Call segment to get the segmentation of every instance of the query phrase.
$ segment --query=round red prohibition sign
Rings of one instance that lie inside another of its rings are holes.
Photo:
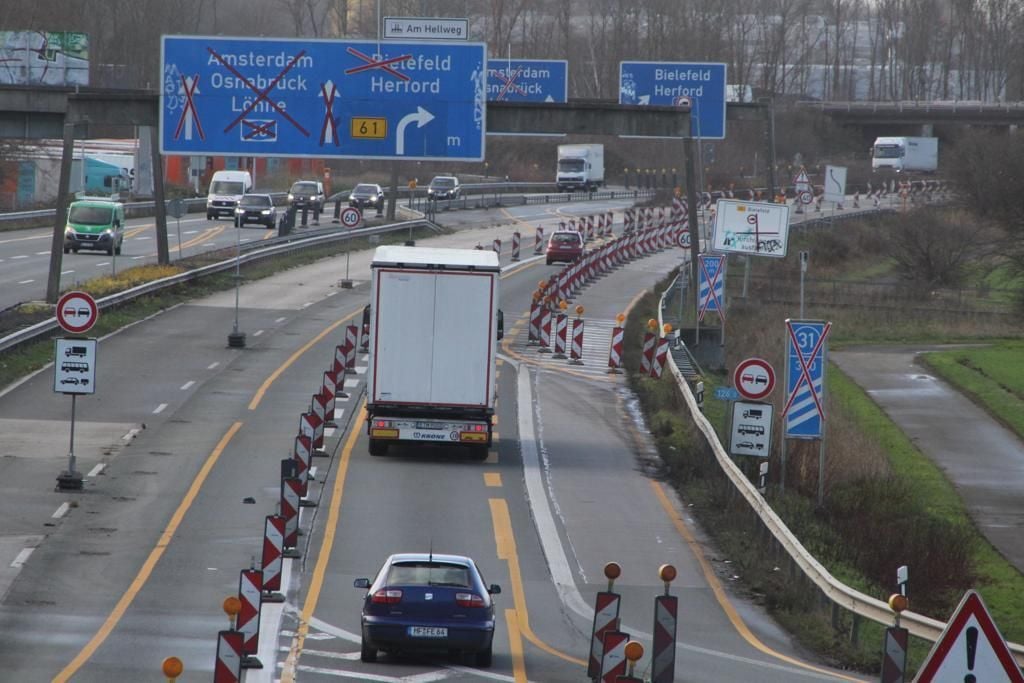
[[[735,389],[745,398],[752,400],[759,400],[765,398],[773,391],[775,384],[775,373],[772,367],[767,361],[756,357],[747,359],[738,364],[734,371],[733,380]]]
[[[340,218],[343,225],[348,228],[353,228],[358,225],[361,220],[362,215],[359,209],[354,207],[346,207],[341,213]]]
[[[93,297],[86,292],[72,291],[64,294],[57,303],[56,318],[60,327],[71,334],[81,334],[92,328],[98,320],[98,307]]]

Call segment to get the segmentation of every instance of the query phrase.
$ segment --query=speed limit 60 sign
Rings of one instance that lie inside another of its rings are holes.
[[[347,207],[341,211],[340,218],[342,225],[348,228],[353,228],[357,226],[362,219],[361,211],[355,207]]]
[[[89,293],[78,291],[72,291],[64,294],[57,303],[56,318],[60,327],[71,334],[81,334],[86,332],[94,326],[98,319],[98,307],[93,297]]]

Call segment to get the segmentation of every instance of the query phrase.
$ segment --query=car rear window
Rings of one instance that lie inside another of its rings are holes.
[[[581,238],[578,234],[572,233],[556,233],[552,235],[551,241],[556,244],[565,245],[577,245],[581,243]]]
[[[270,197],[266,196],[243,196],[240,201],[240,205],[246,207],[269,207],[272,203]]]
[[[435,187],[453,187],[455,183],[455,179],[448,177],[440,177],[432,180],[431,185]]]
[[[293,193],[317,193],[317,187],[316,183],[308,182],[297,182],[292,186],[291,191]]]
[[[373,194],[377,193],[377,187],[374,185],[365,184],[361,184],[354,187],[354,192],[358,193]]]
[[[442,585],[460,587],[470,587],[469,571],[468,566],[437,562],[405,562],[393,564],[389,570],[386,585]]]

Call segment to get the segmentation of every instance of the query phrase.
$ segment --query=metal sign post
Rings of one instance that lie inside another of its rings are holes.
[[[241,228],[238,217],[235,218],[236,238],[236,257],[235,280],[235,292],[234,323],[232,332],[228,336],[228,345],[232,348],[244,348],[246,344],[246,337],[245,333],[239,330],[239,312],[240,280],[240,236]]]
[[[57,490],[80,490],[84,487],[81,473],[77,471],[74,444],[77,394],[93,394],[95,390],[97,347],[97,339],[75,338],[56,339],[54,349],[54,389],[56,393],[70,394],[72,398],[68,467],[57,476]],[[85,292],[68,292],[59,300],[56,315],[58,324],[65,330],[74,334],[81,334],[92,328],[98,318],[98,309],[93,298]]]
[[[179,255],[179,261],[182,257],[182,247],[180,225],[180,218],[187,213],[187,208],[183,199],[176,198],[169,201],[167,207],[167,214],[175,218],[177,222],[177,236]]]

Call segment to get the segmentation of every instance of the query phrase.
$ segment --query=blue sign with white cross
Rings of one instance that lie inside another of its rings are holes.
[[[620,63],[620,81],[619,104],[679,106],[688,100],[691,107],[691,135],[696,138],[715,139],[724,139],[726,135],[726,63],[655,62],[625,61]]]
[[[488,101],[531,102],[548,102],[563,103],[567,102],[567,78],[568,62],[564,60],[498,59],[489,59],[488,64],[487,95]]]
[[[698,273],[699,319],[702,323],[707,311],[717,311],[721,320],[725,321],[724,291],[725,269],[725,256],[700,254],[698,258]]]
[[[480,43],[265,39],[195,36],[163,36],[162,45],[163,85],[160,100],[160,151],[165,154],[283,157],[361,158],[480,161],[484,158],[486,103],[486,46]]]
[[[820,439],[823,435],[825,416],[824,372],[827,359],[827,338],[831,328],[831,322],[800,320],[786,320],[786,396],[783,411],[784,436],[788,438],[809,439]]]

